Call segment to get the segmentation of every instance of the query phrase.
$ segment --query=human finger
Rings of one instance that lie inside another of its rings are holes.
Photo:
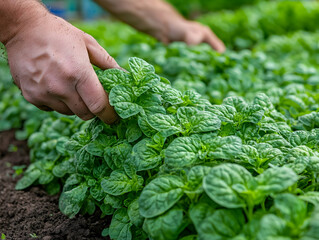
[[[206,28],[204,39],[203,41],[208,44],[214,49],[217,51],[222,53],[223,52],[227,49],[226,48],[223,42],[208,28]]]
[[[73,113],[83,120],[89,120],[93,118],[94,118],[95,115],[92,113],[90,111],[77,91],[75,91],[71,94],[69,94],[68,98],[64,100],[64,102]]]
[[[93,68],[89,72],[78,81],[75,87],[80,96],[87,107],[91,113],[98,117],[107,124],[111,124],[115,122],[118,118],[117,114],[113,108],[109,103],[108,95],[106,93],[98,79],[93,69]]]
[[[100,46],[96,40],[91,36],[85,33],[85,37],[86,45],[90,60],[92,64],[102,69],[120,68],[120,67],[114,59],[114,58],[110,56],[104,48]]]

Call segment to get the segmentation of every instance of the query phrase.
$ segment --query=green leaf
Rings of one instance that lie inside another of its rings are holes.
[[[128,215],[130,219],[131,223],[138,227],[141,227],[143,223],[144,219],[140,214],[138,200],[139,199],[135,199],[128,207]]]
[[[207,240],[216,239],[231,239],[237,236],[241,231],[245,223],[245,219],[244,214],[239,210],[221,209],[215,211],[212,215],[208,215],[198,226],[198,234],[199,239]]]
[[[95,200],[100,201],[105,197],[105,194],[100,185],[100,182],[99,182],[92,187],[90,187],[90,194]]]
[[[245,168],[235,164],[222,164],[213,168],[204,179],[203,184],[204,189],[207,195],[213,200],[222,206],[229,208],[234,208],[245,207],[246,205],[245,199],[240,196],[234,188],[235,185],[240,185],[250,190],[250,186],[254,181],[252,176]]]
[[[211,159],[224,159],[235,160],[233,159],[239,158],[239,154],[241,153],[242,144],[242,140],[238,137],[234,136],[228,136],[226,137],[217,137],[209,139],[205,141],[203,141],[205,146],[208,148],[208,158]]]
[[[136,75],[133,74],[134,77],[136,81],[136,86],[132,86],[132,89],[135,95],[136,96],[140,96],[144,93],[146,92],[153,87],[157,85],[160,81],[160,77],[153,73],[151,73],[146,75],[137,81]]]
[[[178,109],[177,113],[177,117],[188,133],[189,132],[194,133],[198,133],[214,131],[219,129],[221,125],[221,122],[218,117],[209,112],[204,111],[200,111],[195,108],[191,107],[182,107]]]
[[[145,61],[139,58],[134,57],[130,57],[128,61],[130,69],[135,80],[136,81],[138,81],[144,77],[155,72],[155,71],[154,67]]]
[[[95,157],[88,152],[87,152],[85,147],[76,153],[76,162],[75,160],[76,167],[76,171],[80,173],[86,174],[90,174],[92,170],[94,165],[94,161]]]
[[[311,203],[316,206],[319,206],[319,192],[309,191],[311,192],[307,192],[304,194],[299,196],[297,196],[301,199],[307,202]]]
[[[129,158],[132,150],[132,147],[128,142],[124,141],[118,141],[116,144],[111,147],[106,147],[104,151],[104,158],[109,167],[114,170],[118,169],[122,169],[123,165],[125,160]]]
[[[302,238],[300,239],[303,240],[314,240],[318,239],[319,233],[319,210],[317,206],[312,213],[308,226],[308,228],[306,232]]]
[[[104,147],[101,143],[100,145],[97,141],[93,141],[87,145],[86,146],[85,148],[87,152],[91,154],[92,155],[100,157],[103,157],[104,151],[105,145]]]
[[[275,109],[274,108],[274,107],[271,101],[267,95],[263,93],[258,93],[254,99],[253,104],[256,104],[260,106],[264,109],[265,112],[270,112]]]
[[[167,175],[169,176],[162,176],[155,179],[150,182],[143,190],[139,199],[140,212],[143,217],[150,218],[157,216],[165,212],[176,204],[183,195],[183,191],[182,189],[184,185],[183,181],[177,176],[173,176]]]
[[[124,119],[128,118],[137,114],[143,109],[138,105],[135,102],[134,104],[135,100],[134,95],[131,87],[128,86],[118,85],[112,89],[109,95],[109,99],[110,103],[115,109],[119,116]]]
[[[158,166],[161,162],[161,157],[159,153],[154,149],[150,145],[154,142],[150,139],[146,138],[139,142],[133,147],[131,155],[132,155],[131,159],[133,163],[136,168],[136,171],[139,171],[152,169]]]
[[[298,177],[295,172],[291,169],[286,167],[272,167],[274,168],[270,168],[265,171],[260,175],[256,177],[256,181],[258,182],[258,190],[261,191],[266,194],[277,193],[278,193],[286,189],[297,182],[298,181]]]
[[[147,119],[146,115],[141,115],[143,116],[138,116],[138,124],[140,128],[144,134],[145,135],[148,137],[150,137],[154,136],[157,132],[156,130],[151,127],[147,120]]]
[[[26,173],[18,182],[15,187],[16,190],[22,190],[27,188],[31,186],[41,175],[42,174],[40,170],[36,169],[35,169],[31,171]]]
[[[302,145],[307,145],[308,141],[309,133],[306,131],[295,131],[294,133],[293,131],[289,137],[289,141],[293,147],[299,146]]]
[[[128,214],[127,213],[127,209],[123,208],[121,208],[116,211],[113,216],[112,219],[109,229],[109,234],[111,239],[124,240],[132,240],[131,225]]]
[[[147,118],[147,120],[151,127],[161,133],[163,137],[168,137],[174,134],[178,133],[182,131],[180,124],[178,122],[176,117],[172,115],[168,115],[157,113],[155,114],[149,115]]]
[[[111,173],[110,177],[107,177],[102,180],[101,185],[103,190],[107,193],[111,195],[117,196],[122,195],[128,192],[134,191],[138,191],[142,186],[143,182],[143,178],[141,176],[137,176],[137,178],[135,179],[131,179],[126,175],[124,171],[120,170],[116,170]]]
[[[275,148],[286,147],[290,147],[290,143],[286,140],[280,135],[276,134],[265,134],[260,140],[260,142],[267,143],[271,145],[271,146]]]
[[[106,229],[103,229],[101,236],[102,234],[102,237],[106,237],[109,236],[109,228],[104,228]]]
[[[274,207],[279,211],[281,216],[287,221],[293,224],[297,229],[301,227],[304,223],[307,217],[307,206],[304,201],[297,197],[289,193],[282,193],[284,194],[280,194],[275,197]]]
[[[134,142],[139,139],[142,135],[143,134],[140,128],[139,127],[136,119],[129,121],[127,128],[125,136],[129,143]]]
[[[172,105],[176,105],[180,104],[184,102],[182,98],[183,97],[181,92],[175,89],[170,87],[171,88],[167,88],[165,92],[163,93],[162,98],[163,96],[163,101],[168,103]]]
[[[317,112],[312,112],[312,113],[301,116],[298,119],[298,124],[302,125],[305,128],[303,129],[309,130],[314,128],[318,128],[319,126],[319,113]]]
[[[88,187],[84,185],[80,185],[70,190],[64,191],[62,193],[59,200],[59,207],[62,213],[70,217],[71,218],[75,216],[80,210],[87,196],[88,188]]]
[[[105,194],[105,197],[103,201],[104,203],[111,206],[111,207],[116,209],[119,208],[123,207],[123,200],[122,198],[118,196],[114,196],[107,194]]]
[[[289,235],[288,229],[285,221],[277,216],[272,214],[267,214],[262,218],[260,222],[260,226],[259,230],[257,234],[257,239],[260,240],[269,239],[273,240],[277,239],[284,240],[288,240],[292,239],[288,237]]]
[[[170,167],[180,167],[189,166],[195,163],[199,160],[200,156],[200,151],[202,148],[201,143],[199,138],[193,137],[181,137],[174,139],[172,143],[169,145],[165,151],[165,164],[166,164]]]
[[[211,169],[211,167],[205,166],[195,166],[191,168],[187,175],[187,180],[185,193],[195,193],[199,194],[203,192],[202,181],[203,183],[203,178],[208,174]]]
[[[202,225],[205,220],[215,212],[215,208],[210,205],[209,203],[204,202],[200,202],[195,205],[190,206],[189,213],[190,218],[195,227],[197,232],[200,232],[201,230]]]
[[[151,239],[158,240],[171,240],[178,239],[178,236],[183,229],[184,228],[183,223],[183,210],[179,209],[171,209],[171,210],[164,214],[155,218],[146,219],[143,226],[143,230],[149,235]]]
[[[247,106],[247,104],[243,98],[239,97],[228,97],[223,100],[223,105],[226,105],[231,106],[235,108],[237,112],[242,112]]]
[[[232,123],[234,122],[234,118],[236,113],[236,109],[232,106],[226,105],[214,105],[209,108],[209,111],[218,116],[218,117],[222,122],[227,123]]]
[[[126,85],[131,84],[133,80],[130,74],[124,72],[124,71],[118,69],[112,68],[114,69],[110,69],[103,71],[98,71],[97,74],[100,81],[102,85],[107,92],[110,92],[112,88],[113,88],[118,85]]]

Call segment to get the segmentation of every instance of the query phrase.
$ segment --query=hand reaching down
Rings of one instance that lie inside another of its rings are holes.
[[[15,82],[21,90],[26,100],[43,110],[54,110],[63,114],[71,115],[74,114],[85,120],[87,120],[97,116],[106,123],[110,124],[117,120],[117,116],[114,110],[109,104],[108,97],[98,79],[92,67],[91,63],[103,69],[114,68],[120,68],[115,60],[96,42],[94,38],[74,27],[62,19],[47,13],[41,17],[35,18],[24,24],[14,36],[6,42],[6,45],[11,72]]]

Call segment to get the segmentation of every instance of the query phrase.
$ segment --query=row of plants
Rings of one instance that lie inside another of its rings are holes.
[[[97,71],[99,78],[106,91],[110,93],[110,102],[122,119],[118,124],[109,126],[96,119],[89,123],[62,118],[56,120],[48,119],[42,127],[41,131],[30,136],[29,145],[34,150],[33,161],[16,188],[23,189],[35,183],[45,185],[51,193],[58,193],[62,182],[63,189],[60,198],[60,210],[71,218],[79,212],[93,214],[98,207],[104,215],[112,215],[111,225],[103,233],[114,239],[275,239],[281,237],[288,239],[317,239],[318,234],[317,219],[318,192],[317,177],[318,149],[319,133],[316,128],[318,116],[316,111],[293,118],[289,111],[282,113],[265,93],[258,93],[251,102],[239,97],[226,97],[221,105],[214,105],[194,91],[189,90],[182,92],[170,86],[168,80],[157,75],[154,68],[141,59],[133,58],[129,60],[130,74],[117,70]]]
[[[5,78],[0,83],[0,125],[3,129],[24,127],[17,136],[28,139],[32,162],[17,185],[17,189],[24,189],[35,184],[42,184],[50,194],[62,193],[60,197],[60,210],[71,218],[77,214],[92,214],[99,209],[101,217],[112,216],[111,225],[102,232],[104,236],[108,235],[113,239],[261,239],[318,239],[319,202],[318,183],[318,82],[316,33],[299,32],[289,36],[275,36],[252,49],[239,52],[228,51],[222,55],[213,51],[206,45],[188,47],[180,42],[165,46],[126,27],[119,31],[122,25],[115,23],[113,29],[100,23],[82,27],[109,49],[114,49],[112,53],[130,73],[117,70],[97,71],[98,76],[105,89],[110,95],[110,102],[122,119],[118,124],[109,126],[96,119],[85,123],[77,118],[42,112],[27,104],[11,81],[10,75],[5,61],[0,62],[1,78]],[[118,42],[111,39],[107,31],[117,32]],[[128,56],[140,56],[153,65],[138,58],[131,58],[127,64]],[[125,38],[125,44],[119,45],[121,38]]]
[[[278,2],[262,2],[256,5],[246,7],[233,11],[223,11],[215,13],[208,13],[207,15],[201,16],[198,20],[203,23],[209,25],[213,30],[226,44],[229,48],[236,49],[240,49],[251,48],[257,43],[266,39],[273,35],[282,35],[300,30],[303,30],[312,32],[318,30],[318,26],[316,23],[318,19],[319,6],[317,1],[282,1]]]

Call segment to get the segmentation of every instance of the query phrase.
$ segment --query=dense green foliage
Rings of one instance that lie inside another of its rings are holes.
[[[103,217],[109,214],[112,218],[111,225],[102,233],[114,239],[215,239],[252,240],[291,239],[314,240],[319,238],[319,190],[318,186],[319,140],[319,111],[318,33],[299,32],[289,35],[284,34],[300,29],[315,30],[314,24],[309,19],[300,27],[282,28],[282,32],[273,29],[261,38],[254,39],[248,47],[258,44],[252,49],[235,52],[230,50],[223,54],[216,53],[206,45],[189,47],[180,42],[165,46],[119,23],[109,24],[106,28],[101,22],[80,27],[93,35],[127,69],[128,73],[117,70],[97,70],[97,74],[110,98],[110,102],[122,119],[119,123],[109,126],[96,119],[86,123],[76,118],[41,112],[25,102],[17,89],[13,87],[5,61],[0,62],[1,81],[0,86],[0,129],[21,128],[24,122],[24,130],[18,134],[21,138],[28,138],[32,162],[17,185],[16,189],[24,189],[34,184],[42,184],[51,195],[62,191],[59,204],[62,212],[71,217],[79,213],[92,214],[99,208]],[[260,5],[220,16],[233,16],[235,22],[240,11],[255,11],[261,21],[277,21],[275,26],[286,26],[285,11],[271,12],[278,8],[294,9],[300,7],[300,17],[309,6],[295,2],[287,5],[275,4]],[[289,19],[298,18],[299,14],[292,14]],[[319,8],[310,8],[310,13],[316,12]],[[230,46],[242,47],[231,42]],[[140,56],[128,60],[128,56]],[[231,36],[226,30],[224,37]]]
[[[261,1],[259,0],[230,0],[226,1],[222,0],[206,1],[208,0],[168,0],[168,2],[172,4],[177,10],[185,16],[188,17],[192,17],[193,15],[197,15],[200,13],[202,13],[214,11],[218,11],[224,9],[236,9],[244,5],[247,5],[254,4]]]
[[[294,117],[288,110],[281,113],[268,96],[262,93],[256,94],[253,100],[248,102],[240,97],[226,97],[221,105],[213,105],[194,91],[181,92],[171,87],[167,80],[156,75],[152,66],[137,58],[129,59],[130,73],[125,73],[119,70],[98,71],[98,75],[106,91],[110,93],[110,101],[122,119],[119,124],[108,126],[96,119],[82,131],[78,131],[69,139],[64,136],[72,136],[72,130],[79,128],[76,122],[60,119],[45,123],[41,132],[33,134],[29,140],[29,146],[37,146],[39,155],[36,162],[29,167],[25,175],[16,187],[22,189],[35,182],[46,185],[51,192],[55,193],[59,188],[59,180],[65,182],[60,200],[60,210],[71,217],[79,213],[93,213],[98,206],[104,215],[113,215],[108,235],[113,239],[146,239],[148,235],[153,239],[175,239],[180,238],[219,239],[223,237],[241,239],[268,239],[282,237],[289,239],[300,239],[312,236],[315,240],[317,232],[312,233],[316,221],[317,191],[317,173],[319,133],[316,128],[318,124],[316,112]],[[53,154],[49,146],[53,140],[56,147]],[[65,124],[69,122],[70,126],[66,131]]]
[[[203,23],[209,25],[220,38],[230,47],[236,49],[250,48],[258,42],[268,38],[270,35],[281,35],[299,30],[312,31],[316,31],[318,27],[317,23],[319,19],[319,3],[316,1],[283,1],[279,2],[261,2],[260,4],[239,9],[234,12],[226,12],[210,13],[198,19]]]

